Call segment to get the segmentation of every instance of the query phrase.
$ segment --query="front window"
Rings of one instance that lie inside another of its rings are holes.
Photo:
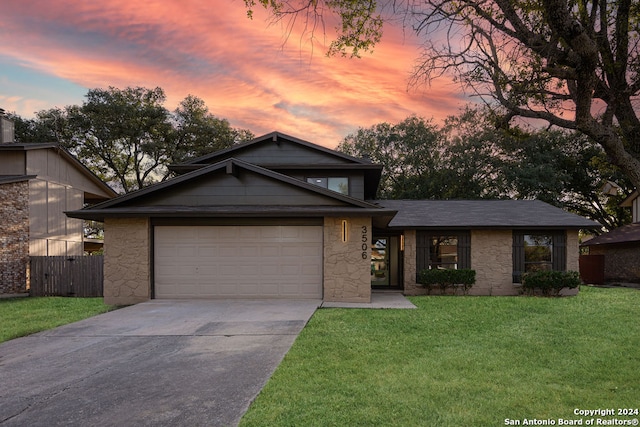
[[[566,271],[567,260],[566,235],[565,231],[544,230],[538,231],[513,231],[513,283],[521,283],[523,273],[552,270],[559,271]]]
[[[430,240],[430,250],[429,269],[458,269],[458,236],[432,236]]]
[[[307,182],[342,194],[349,195],[349,185],[347,177],[311,177],[307,178]]]
[[[551,235],[539,234],[528,234],[524,236],[524,261],[525,267],[524,272],[531,272],[552,270],[553,268],[552,256],[553,252],[553,239]]]
[[[466,269],[471,268],[471,251],[470,232],[465,230],[446,230],[438,231],[418,230],[416,234],[416,272],[426,269]]]

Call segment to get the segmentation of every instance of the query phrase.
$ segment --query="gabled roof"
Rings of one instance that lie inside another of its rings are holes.
[[[627,225],[615,229],[609,232],[593,238],[583,243],[582,246],[591,246],[613,244],[640,242],[640,223],[635,223]]]
[[[320,174],[335,173],[348,175],[357,174],[362,174],[365,180],[364,191],[365,198],[374,198],[381,178],[382,166],[374,163],[367,159],[358,158],[333,150],[278,132],[273,132],[243,143],[199,157],[180,164],[169,165],[169,169],[179,174],[195,170],[230,158],[234,158],[269,169],[288,174],[299,174],[313,176]]]
[[[215,163],[223,159],[232,157],[239,158],[238,154],[255,148],[259,146],[270,144],[280,145],[282,143],[287,142],[324,154],[328,158],[353,165],[378,166],[373,164],[369,161],[344,154],[304,140],[297,138],[275,131],[259,137],[247,142],[214,152],[210,154],[193,159],[183,163],[184,165],[205,164]],[[252,162],[262,166],[266,166],[257,162]]]
[[[53,142],[51,143],[10,143],[0,144],[0,151],[26,151],[49,149],[54,150],[58,153],[86,178],[101,190],[105,194],[103,195],[95,194],[101,199],[112,197],[116,197],[117,193],[75,157],[59,144]]]
[[[398,211],[398,213],[388,225],[393,228],[440,229],[446,228],[453,229],[489,228],[520,229],[560,229],[601,228],[600,224],[540,201],[532,200],[378,200],[373,202],[381,206]]]
[[[141,216],[148,217],[229,217],[334,216],[354,214],[373,216],[391,217],[395,212],[356,198],[351,197],[233,158],[231,158],[177,177],[90,207],[66,213],[70,217],[99,220],[109,217]],[[264,190],[273,192],[270,194],[261,194]],[[210,185],[216,180],[216,185]]]

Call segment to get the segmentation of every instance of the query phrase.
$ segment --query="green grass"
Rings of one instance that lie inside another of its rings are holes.
[[[29,297],[29,298],[0,299],[0,343],[12,339],[49,329],[96,315],[113,309],[113,307],[104,304],[102,298]]]
[[[604,289],[583,287],[579,296],[564,298],[510,297],[449,297],[431,296],[410,298],[419,310],[320,309],[316,312],[268,383],[242,419],[241,426],[490,426],[505,425],[505,419],[586,418],[572,415],[575,408],[585,409],[639,407],[640,400],[640,291],[631,289]]]

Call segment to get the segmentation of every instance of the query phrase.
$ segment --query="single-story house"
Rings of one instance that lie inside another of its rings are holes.
[[[478,278],[471,295],[517,295],[522,272],[538,269],[578,270],[578,229],[598,227],[596,223],[539,201],[494,201],[374,200],[383,167],[276,131],[245,143],[171,167],[180,176],[96,205],[66,213],[71,217],[105,222],[104,296],[107,304],[131,304],[155,298],[318,298],[327,301],[370,302],[372,289],[396,289],[412,295],[425,291],[416,284],[416,275],[421,268],[473,268]]]
[[[603,282],[623,282],[640,283],[640,198],[637,189],[621,203],[620,207],[631,207],[633,223],[615,229],[584,242],[582,246],[586,248],[590,257],[602,257]]]

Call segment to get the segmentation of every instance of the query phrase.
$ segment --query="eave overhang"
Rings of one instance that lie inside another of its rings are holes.
[[[5,184],[21,182],[28,181],[37,177],[37,175],[0,175],[0,184]]]
[[[188,173],[169,180],[84,209],[65,212],[68,217],[101,221],[111,217],[138,217],[161,218],[182,217],[205,218],[241,217],[247,218],[268,217],[293,217],[360,216],[377,217],[376,223],[386,225],[397,212],[392,209],[388,209],[305,182],[240,160],[232,158]],[[262,205],[254,206],[245,204],[225,206],[216,205],[212,206],[161,205],[143,206],[136,205],[137,201],[154,194],[162,194],[163,191],[191,180],[197,179],[211,173],[224,171],[229,174],[236,173],[238,168],[271,178],[295,188],[320,195],[331,200],[340,202],[344,206],[328,205],[297,205],[293,206],[279,205]]]

